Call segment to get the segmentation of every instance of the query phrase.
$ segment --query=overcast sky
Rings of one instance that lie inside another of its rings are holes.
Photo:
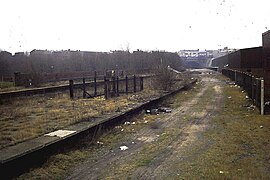
[[[218,49],[227,46],[231,48],[244,48],[258,46],[262,45],[261,34],[270,28],[270,0],[160,0],[0,0],[1,9],[0,12],[0,49],[9,51],[13,53],[19,51],[30,51],[34,49],[60,50],[64,49],[98,51],[104,51],[124,49],[128,47],[132,50],[140,49],[145,50],[155,50],[178,51],[181,49]]]

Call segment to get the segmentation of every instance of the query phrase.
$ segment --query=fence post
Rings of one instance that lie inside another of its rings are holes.
[[[234,71],[235,75],[234,80],[235,78],[235,84],[237,84],[237,71],[236,70]]]
[[[116,82],[115,73],[112,78],[113,83],[112,81],[113,85],[112,89],[113,93],[112,96],[115,96],[116,94]]]
[[[85,78],[83,78],[83,98],[86,98],[86,89]]]
[[[74,97],[74,86],[73,88],[74,81],[73,80],[69,80],[69,84],[70,98],[73,99]]]
[[[116,81],[116,95],[119,96],[119,76],[117,76]]]
[[[143,77],[140,77],[140,90],[143,91]]]
[[[97,96],[97,73],[98,72],[94,71],[94,96]]]
[[[259,93],[259,88],[260,90],[259,84],[259,80],[260,79],[256,78],[256,92],[255,97],[256,95],[256,101],[255,99],[256,103],[255,101],[257,108],[259,105],[259,98],[260,100]]]
[[[134,83],[134,92],[136,92],[136,77],[135,74],[133,78],[135,79],[133,79]]]
[[[264,115],[264,81],[265,80],[261,79],[261,115]]]
[[[126,90],[126,94],[128,94],[128,78],[127,74],[125,78]]]
[[[108,83],[105,75],[104,78],[104,93],[105,99],[108,99]]]
[[[252,90],[251,88],[252,94],[252,99],[254,105],[255,103],[255,94],[254,85],[254,81],[255,77],[253,76],[252,75],[251,80],[252,88],[251,86]]]

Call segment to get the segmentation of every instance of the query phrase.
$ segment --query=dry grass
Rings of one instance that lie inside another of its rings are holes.
[[[260,116],[258,109],[253,110],[249,110],[247,106],[251,104],[249,100],[245,98],[246,94],[242,92],[240,88],[233,86],[225,85],[223,90],[224,92],[224,104],[219,115],[212,119],[210,128],[200,136],[199,136],[197,141],[187,150],[179,154],[183,155],[181,163],[174,163],[171,168],[178,174],[173,174],[169,179],[179,178],[186,179],[270,179],[270,167],[269,163],[270,157],[269,151],[270,147],[269,132],[270,134],[270,116]]]
[[[46,95],[38,95],[18,98],[14,98],[10,101],[2,101],[0,104],[0,149],[41,135],[67,126],[76,123],[106,114],[112,113],[119,110],[124,110],[132,107],[134,104],[148,100],[154,97],[160,96],[161,92],[151,88],[153,83],[151,79],[145,79],[145,87],[144,91],[133,94],[125,95],[107,100],[102,97],[98,97],[93,99],[79,99],[71,100],[69,97],[68,92],[48,94]],[[81,91],[76,93],[82,94]]]
[[[123,142],[130,138],[130,134],[131,135],[138,131],[143,127],[150,126],[155,123],[156,119],[162,116],[153,115],[141,114],[129,120],[131,122],[136,122],[135,125],[123,125],[116,127],[111,131],[102,135],[97,141],[104,143],[101,145],[94,142],[90,142],[86,141],[84,146],[68,152],[55,155],[49,158],[47,162],[40,168],[36,168],[18,178],[21,179],[60,179],[68,175],[71,168],[85,160],[96,162],[98,158],[107,152],[108,150],[118,148],[119,142]],[[157,96],[161,93],[155,90],[151,89],[152,83],[150,79],[146,84],[144,91],[132,95],[119,97],[124,101],[128,102],[128,104],[132,104],[138,102],[146,100],[151,97]],[[145,163],[147,163],[147,160],[139,160],[140,162],[136,163],[135,166],[140,166]],[[105,102],[101,99],[98,99],[98,101]],[[184,99],[188,100],[188,97]],[[121,131],[122,128],[125,131]]]
[[[162,179],[270,179],[269,165],[270,155],[269,153],[270,143],[269,137],[270,129],[270,116],[260,116],[258,110],[250,110],[245,106],[251,103],[245,98],[245,94],[241,92],[241,89],[234,87],[225,84],[225,78],[219,77],[224,84],[222,93],[224,103],[216,116],[210,120],[210,125],[206,131],[200,134],[186,150],[183,149],[175,154],[173,161],[168,164],[171,174],[167,173],[165,178],[159,177]],[[155,121],[158,116],[141,115],[130,121],[136,121],[136,125],[123,125],[114,129],[114,130],[98,139],[103,145],[97,144],[54,156],[41,168],[34,169],[33,171],[20,177],[22,179],[60,179],[66,176],[71,168],[87,158],[90,161],[96,162],[101,155],[110,150],[116,148],[119,142],[123,142],[129,139],[131,134],[145,126],[151,126]],[[144,145],[137,155],[136,153],[124,163],[114,168],[112,172],[107,168],[102,175],[102,178],[113,179],[127,179],[137,168],[150,165],[155,158],[169,151],[168,146],[181,132],[179,128],[175,127],[166,128],[161,133],[163,134],[158,140]],[[198,83],[192,90],[177,95],[173,99],[172,107],[179,107],[183,101],[187,101],[200,91],[203,85]],[[182,117],[183,122],[188,121],[200,117],[202,102],[194,105],[192,110],[194,113],[189,116]],[[214,86],[207,89],[201,99],[207,101],[207,105],[211,105],[211,95],[217,90]],[[147,124],[143,123],[146,119],[149,123]],[[124,131],[120,131],[123,127]]]
[[[125,125],[125,124],[116,127],[112,130],[104,134],[98,138],[96,142],[90,142],[86,140],[83,147],[77,148],[68,152],[55,155],[51,156],[48,160],[42,167],[33,169],[28,173],[22,175],[17,179],[62,179],[69,175],[70,171],[75,165],[80,164],[87,159],[89,161],[93,163],[97,161],[99,157],[103,155],[111,149],[118,148],[119,142],[123,142],[129,138],[135,132],[139,130],[146,125],[144,121],[153,122],[158,117],[154,115],[148,115],[140,114],[130,120],[137,123],[134,125]],[[97,141],[102,142],[102,144],[98,144]],[[122,128],[125,131],[121,131]]]

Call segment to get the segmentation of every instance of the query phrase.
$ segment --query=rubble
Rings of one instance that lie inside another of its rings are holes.
[[[159,112],[166,113],[171,113],[172,111],[173,110],[167,107],[161,107],[157,109],[156,108],[154,109],[150,109],[146,110],[146,113],[149,114],[155,115],[159,115]]]
[[[160,113],[161,112],[170,113],[173,111],[169,108],[165,107],[163,107],[159,108]]]
[[[253,104],[250,105],[243,106],[248,108],[246,109],[249,111],[254,111],[256,107],[256,105],[255,107]]]

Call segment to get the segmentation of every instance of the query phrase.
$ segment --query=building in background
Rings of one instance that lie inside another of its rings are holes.
[[[211,50],[202,50],[198,49],[194,50],[180,50],[178,53],[181,58],[182,58],[184,63],[187,68],[197,68],[210,67],[212,62],[212,59],[220,57],[232,52],[236,51],[236,49],[230,49],[227,47],[223,48],[225,49]],[[227,64],[226,62],[225,66]]]

